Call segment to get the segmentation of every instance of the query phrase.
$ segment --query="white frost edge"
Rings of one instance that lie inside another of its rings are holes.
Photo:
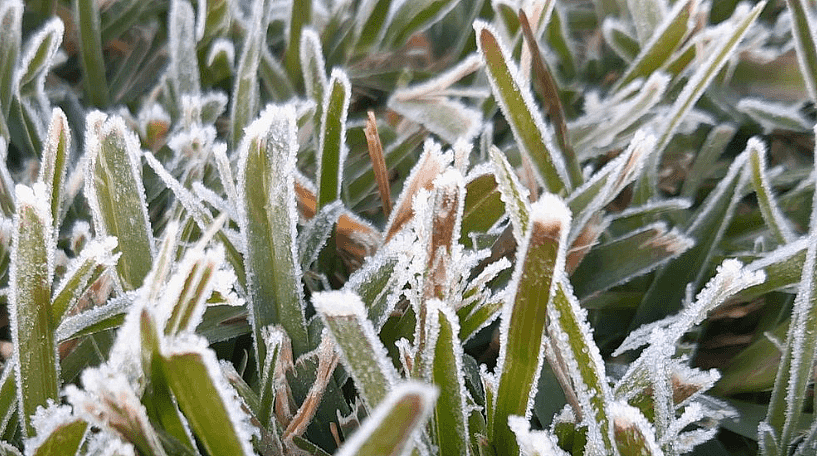
[[[345,441],[335,456],[357,456],[359,450],[384,421],[395,405],[409,395],[418,395],[422,400],[421,410],[412,433],[416,435],[423,426],[428,416],[433,409],[439,393],[438,389],[434,386],[414,381],[407,381],[396,386],[383,401],[363,423],[351,437]],[[398,455],[405,456],[411,451],[411,445],[406,445]],[[415,440],[409,437],[406,442]]]

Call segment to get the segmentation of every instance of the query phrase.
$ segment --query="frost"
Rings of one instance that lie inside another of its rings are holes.
[[[300,61],[304,69],[304,83],[307,95],[311,98],[315,99],[317,95],[326,93],[328,84],[325,71],[326,65],[321,47],[320,38],[312,28],[306,28],[301,31],[300,54]]]
[[[317,260],[320,253],[332,233],[332,230],[345,208],[343,204],[339,199],[320,209],[318,213],[306,223],[298,237],[298,242],[299,262],[302,269],[307,269]]]
[[[471,140],[478,134],[482,124],[482,117],[481,112],[461,102],[445,98],[438,98],[420,101],[412,100],[397,100],[393,98],[388,101],[389,108],[409,119],[423,126],[446,142],[452,144],[461,139]]]
[[[109,319],[118,315],[126,314],[131,306],[131,297],[127,296],[116,298],[110,300],[104,305],[95,307],[81,313],[64,318],[55,331],[55,340],[62,342],[67,340],[73,337],[81,331],[98,323]]]
[[[520,451],[522,456],[566,456],[570,455],[559,447],[557,438],[549,431],[535,431],[530,429],[530,424],[527,419],[517,416],[508,416],[508,423],[509,426],[516,436]]]
[[[782,129],[796,131],[808,131],[812,128],[808,120],[800,113],[801,103],[782,103],[764,99],[752,98],[744,98],[739,101],[737,105],[738,110],[748,115],[754,120],[760,124],[765,134],[769,134],[776,129]]]
[[[60,405],[49,400],[47,408],[38,407],[37,410],[31,420],[32,427],[34,427],[36,433],[34,437],[25,440],[26,455],[36,454],[35,450],[57,429],[78,419],[73,413],[72,407],[65,405]]]
[[[638,433],[645,443],[650,455],[655,456],[662,456],[663,452],[655,440],[655,428],[638,408],[632,406],[622,401],[613,401],[608,404],[608,409],[617,435],[627,432],[633,432]]]
[[[521,245],[528,229],[530,213],[529,194],[529,190],[521,184],[518,177],[502,152],[494,146],[490,146],[489,152],[494,168],[494,176],[498,185],[501,199],[505,206],[505,210],[511,221],[514,237],[518,245]]]
[[[81,377],[84,391],[72,384],[67,386],[65,391],[68,401],[74,408],[74,412],[80,417],[90,423],[124,437],[130,435],[136,434],[143,438],[150,449],[160,455],[164,453],[159,437],[150,422],[145,408],[128,380],[123,373],[114,371],[107,365],[103,365],[98,368],[89,368],[84,370]]]
[[[131,444],[122,440],[117,436],[109,432],[102,431],[102,432],[88,434],[87,456],[137,456],[137,452]]]
[[[211,67],[215,64],[217,60],[223,57],[231,70],[234,66],[235,58],[235,47],[232,40],[220,37],[213,40],[207,55],[206,60],[208,66]]]

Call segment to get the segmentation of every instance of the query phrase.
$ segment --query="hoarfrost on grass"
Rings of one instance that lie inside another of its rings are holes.
[[[509,426],[516,436],[520,451],[522,456],[568,456],[568,453],[561,449],[555,436],[549,431],[545,430],[541,431],[531,430],[529,421],[523,417],[517,416],[508,416],[508,423]]]
[[[49,400],[47,407],[38,407],[34,415],[31,419],[31,423],[36,432],[35,436],[25,440],[26,454],[35,454],[34,450],[40,446],[53,432],[62,426],[78,419],[73,413],[72,407],[68,405],[61,405]]]

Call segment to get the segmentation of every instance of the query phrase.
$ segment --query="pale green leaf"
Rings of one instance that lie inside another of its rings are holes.
[[[323,102],[317,158],[318,163],[317,176],[317,209],[319,210],[330,203],[339,199],[343,172],[343,167],[347,153],[346,143],[346,122],[351,94],[351,87],[347,74],[341,70],[335,69],[332,73],[327,88],[328,89]]]
[[[66,190],[66,174],[71,151],[71,134],[66,116],[61,109],[55,108],[52,113],[50,125],[45,141],[38,181],[42,182],[46,185],[54,230],[58,232],[62,214],[62,205]]]

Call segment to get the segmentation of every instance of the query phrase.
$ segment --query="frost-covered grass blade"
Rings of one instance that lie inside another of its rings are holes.
[[[432,410],[439,393],[433,386],[415,382],[407,382],[396,387],[372,413],[363,424],[350,439],[346,441],[336,454],[340,456],[369,455],[384,455],[405,456],[409,454],[412,449],[413,438],[425,422]]]
[[[71,407],[52,405],[47,408],[40,409],[34,418],[37,435],[27,442],[26,454],[34,456],[49,456],[74,455],[78,453],[83,442],[89,426],[85,420],[71,415]]]
[[[313,295],[313,304],[333,336],[342,355],[342,363],[354,380],[361,397],[372,410],[382,402],[393,388],[399,375],[386,355],[386,349],[376,335],[371,323],[366,317],[365,309],[359,297],[349,292],[324,292]]]
[[[83,70],[83,82],[85,93],[90,99],[92,105],[102,108],[107,106],[110,101],[101,37],[99,4],[93,0],[73,0],[73,8],[80,46],[80,58]]]
[[[49,400],[58,401],[59,372],[51,305],[51,284],[54,272],[53,251],[56,247],[53,238],[49,207],[44,185],[36,183],[34,189],[20,185],[16,188],[17,199],[9,282],[11,286],[10,307],[11,332],[16,368],[17,396],[23,435],[31,435],[35,432],[30,420],[38,407],[45,407]]]
[[[791,14],[792,34],[794,42],[796,46],[798,62],[800,66],[800,71],[804,80],[807,91],[812,101],[817,100],[817,36],[815,36],[814,11],[813,5],[801,0],[787,0],[786,3]]]
[[[514,298],[508,300],[502,312],[500,353],[497,368],[498,384],[493,412],[488,417],[488,433],[498,455],[515,454],[517,446],[515,436],[506,423],[510,415],[529,416],[532,405],[538,374],[544,359],[543,352],[547,337],[545,333],[548,303],[555,290],[558,275],[562,274],[566,253],[566,240],[570,224],[570,213],[562,201],[553,195],[545,195],[531,208],[531,221],[517,254],[517,261],[513,276]]]
[[[563,157],[557,154],[541,114],[535,106],[529,89],[520,83],[517,69],[510,60],[510,55],[498,38],[492,27],[482,22],[476,22],[475,27],[477,34],[477,43],[484,60],[494,96],[510,126],[521,150],[530,157],[537,170],[537,178],[549,192],[558,194],[572,186],[567,175]]]
[[[117,265],[118,276],[124,289],[129,290],[138,288],[151,268],[153,255],[153,235],[147,212],[144,189],[139,168],[139,146],[137,140],[127,128],[121,118],[116,117],[103,121],[100,113],[91,113],[87,119],[86,145],[87,163],[85,182],[85,195],[91,205],[96,233],[117,237],[118,243],[116,251],[122,253]]]
[[[245,126],[249,125],[251,120],[256,114],[258,107],[258,80],[257,75],[262,52],[262,39],[265,35],[264,31],[268,24],[269,0],[254,2],[251,18],[251,25],[245,34],[241,55],[237,66],[234,86],[231,99],[230,124],[230,137],[233,148],[237,148],[243,136]],[[293,46],[293,53],[297,56],[297,46]]]
[[[66,174],[70,156],[71,135],[66,116],[61,109],[55,108],[52,113],[51,123],[45,141],[38,181],[45,183],[48,194],[52,220],[55,231],[59,230],[65,187]]]
[[[752,184],[758,199],[758,205],[765,221],[777,242],[782,245],[792,242],[795,236],[787,220],[783,214],[772,192],[766,165],[766,149],[763,143],[755,139],[750,139],[747,147],[750,153],[749,164],[751,172]]]
[[[260,333],[262,327],[278,324],[284,327],[292,341],[293,350],[296,356],[309,350],[309,339],[307,333],[301,284],[301,271],[296,250],[297,244],[295,224],[297,220],[294,180],[295,155],[298,149],[295,113],[293,106],[270,107],[250,126],[240,148],[238,185],[242,217],[241,226],[245,252],[245,264],[255,340],[258,366],[264,365],[265,352]]]
[[[317,157],[318,162],[317,179],[317,206],[318,210],[330,203],[339,199],[344,164],[347,152],[346,145],[346,121],[351,93],[351,86],[345,72],[338,70],[333,70],[327,88],[326,97],[323,101],[321,120],[321,127]]]

